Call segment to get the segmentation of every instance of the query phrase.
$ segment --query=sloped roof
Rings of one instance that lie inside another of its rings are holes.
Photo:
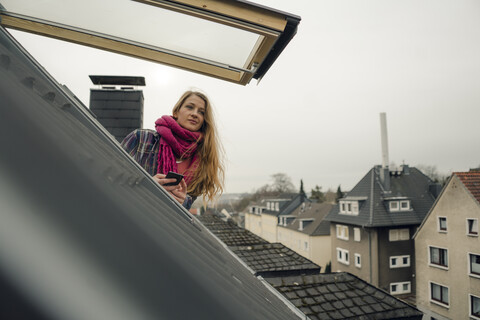
[[[314,236],[326,235],[330,235],[330,222],[325,220],[324,219],[331,209],[332,209],[333,205],[328,203],[315,203],[309,202],[302,210],[302,205],[298,206],[290,215],[294,216],[295,218],[291,223],[286,226],[277,226],[281,228],[286,228]],[[313,222],[312,222],[302,230],[299,230],[299,226],[302,219],[313,219]]]
[[[353,215],[339,214],[339,204],[335,205],[325,219],[332,222],[351,224],[367,227],[399,226],[420,224],[435,201],[434,195],[430,192],[433,181],[416,168],[410,167],[407,173],[397,174],[390,173],[390,180],[391,186],[389,192],[385,192],[382,184],[380,180],[380,166],[376,166],[371,169],[349,193],[346,198],[357,197],[362,197],[367,199],[359,202],[359,215]],[[412,210],[390,213],[387,209],[388,203],[384,200],[393,197],[405,197],[411,201],[411,206]]]
[[[210,214],[204,214],[197,217],[215,236],[216,236],[223,242],[228,246],[247,246],[259,244],[264,244],[269,242],[251,232],[250,231],[239,227],[233,222],[225,222],[218,217],[214,215]]]
[[[358,278],[348,273],[337,273],[288,277],[265,278],[269,283],[312,320],[322,319],[422,319],[423,313],[415,308]]]
[[[478,170],[471,170],[468,172],[454,172],[453,175],[457,176],[471,194],[477,201],[479,204],[480,202],[480,171]]]
[[[231,250],[253,270],[254,270],[256,275],[265,276],[271,276],[311,274],[319,274],[321,267],[287,247],[280,243],[269,243],[250,246],[229,247]]]
[[[24,303],[38,309],[47,319],[290,319],[295,317],[293,311],[242,264],[202,225],[150,178],[84,108],[31,58],[1,26],[0,29],[0,143],[9,155],[0,157],[0,221],[0,286],[6,278],[10,287],[15,288]]]

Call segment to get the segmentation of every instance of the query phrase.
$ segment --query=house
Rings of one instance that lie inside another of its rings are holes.
[[[480,219],[480,173],[479,169],[466,172],[456,172],[452,174],[444,189],[417,232],[414,236],[416,255],[416,296],[418,308],[424,312],[428,319],[480,319],[480,249],[479,228],[478,224]]]
[[[270,197],[262,199],[248,206],[247,212],[245,214],[245,228],[256,234],[269,242],[277,242],[277,232],[278,216],[283,212],[291,212],[296,208],[291,203],[294,198],[299,197],[299,195],[289,194],[283,194],[276,197]],[[302,202],[296,201],[295,202],[297,206]]]
[[[401,295],[405,297],[415,292],[413,275],[415,274],[414,266],[415,256],[414,245],[412,237],[433,204],[438,193],[439,186],[417,169],[404,164],[399,171],[391,171],[385,166],[376,166],[369,171],[348,194],[335,205],[325,219],[331,221],[332,261],[332,271],[346,271],[394,295]]]
[[[304,202],[288,215],[280,215],[277,230],[277,240],[281,243],[300,254],[318,264],[325,270],[327,265],[331,260],[330,222],[323,219],[331,209],[333,205],[328,203],[324,203]]]

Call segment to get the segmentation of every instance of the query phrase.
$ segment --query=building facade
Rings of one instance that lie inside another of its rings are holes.
[[[480,243],[478,222],[480,218],[480,171],[453,173],[445,188],[425,220],[415,235],[417,297],[417,307],[426,314],[425,319],[480,319]]]

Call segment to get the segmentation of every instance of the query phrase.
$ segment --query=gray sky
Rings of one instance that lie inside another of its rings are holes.
[[[173,105],[184,90],[197,87],[208,94],[214,104],[217,122],[227,157],[226,192],[249,192],[269,182],[272,174],[282,172],[290,176],[297,188],[302,178],[307,191],[318,185],[325,190],[341,185],[343,190],[351,189],[375,164],[382,164],[379,112],[387,112],[387,119],[390,161],[398,165],[435,165],[440,173],[467,170],[480,164],[480,0],[450,0],[327,0],[264,0],[255,2],[301,16],[299,31],[259,84],[254,80],[245,87],[153,63],[29,34],[11,31],[23,46],[61,83],[67,85],[88,107],[90,89],[94,87],[87,75],[114,75],[145,76],[147,85],[144,89],[144,127],[153,129],[155,120],[163,114],[170,114]]]

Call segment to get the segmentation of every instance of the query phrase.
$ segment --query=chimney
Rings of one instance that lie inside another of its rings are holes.
[[[131,132],[136,129],[143,127],[143,107],[144,99],[142,90],[137,89],[138,86],[145,86],[145,81],[144,77],[123,76],[99,76],[89,75],[93,84],[100,88],[90,89],[90,109],[96,116],[98,121],[120,142]]]
[[[388,145],[388,137],[386,119],[386,113],[380,113],[381,136],[382,154],[382,166],[380,172],[380,179],[385,191],[390,191],[390,179],[389,168]]]

